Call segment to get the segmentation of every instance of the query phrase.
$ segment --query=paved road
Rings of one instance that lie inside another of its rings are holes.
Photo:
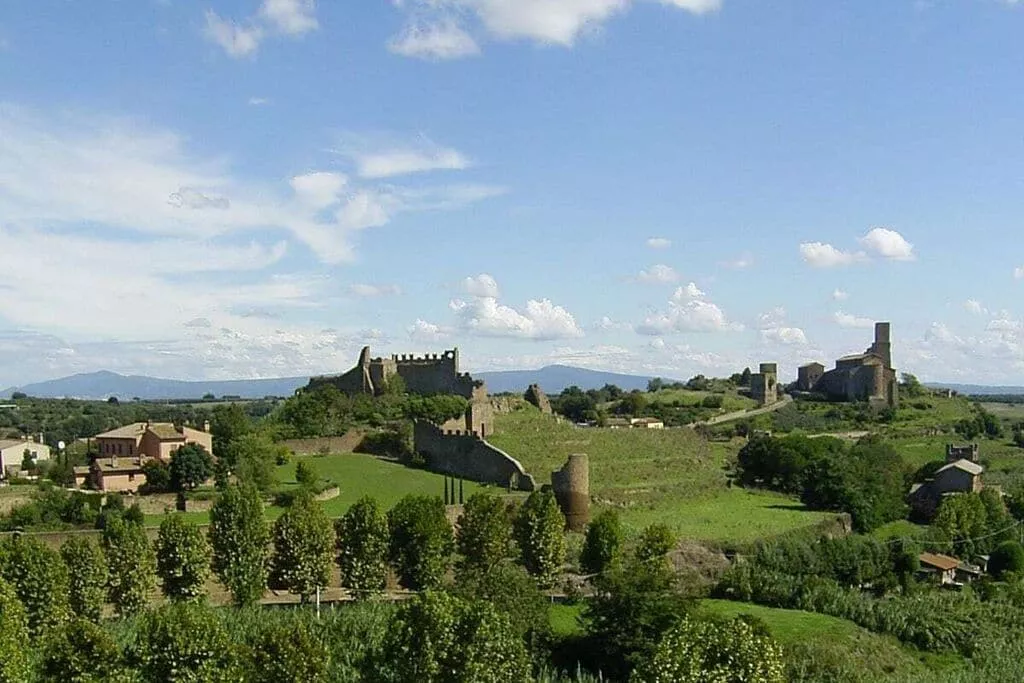
[[[781,409],[783,407],[792,403],[793,399],[790,395],[784,395],[781,399],[775,403],[767,406],[746,410],[737,411],[709,418],[708,420],[692,423],[688,426],[695,427],[701,425],[709,426],[751,417]]]

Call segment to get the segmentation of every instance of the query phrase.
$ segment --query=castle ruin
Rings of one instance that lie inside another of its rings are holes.
[[[486,437],[494,432],[494,411],[484,382],[460,371],[458,348],[424,356],[402,355],[372,358],[369,347],[364,347],[355,366],[344,374],[312,377],[305,390],[313,390],[330,384],[346,395],[367,394],[377,396],[386,393],[394,377],[400,378],[407,392],[424,395],[453,394],[468,399],[468,406],[464,415],[447,421],[440,425],[424,420],[416,420],[413,432],[413,449],[424,456],[432,470],[477,481],[507,486],[529,492],[536,488],[535,482],[518,461],[486,441]]]
[[[826,372],[822,363],[812,363],[798,369],[797,390],[819,393],[832,400],[843,401],[866,401],[876,407],[896,407],[898,400],[898,384],[896,371],[892,368],[890,322],[876,322],[874,342],[864,353],[846,356],[836,360],[834,369]]]

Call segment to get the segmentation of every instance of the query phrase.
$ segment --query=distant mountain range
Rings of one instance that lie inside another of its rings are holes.
[[[7,389],[0,392],[0,398],[10,398],[14,392],[21,392],[33,397],[54,398],[106,399],[113,396],[125,401],[135,398],[146,400],[198,399],[211,394],[216,397],[233,396],[250,399],[271,396],[289,396],[308,382],[308,376],[270,379],[218,381],[183,381],[140,376],[127,376],[108,371],[98,371]],[[651,377],[598,371],[563,365],[550,365],[534,370],[520,370],[474,373],[474,377],[485,380],[491,393],[522,392],[531,384],[538,383],[546,393],[554,395],[573,385],[585,390],[599,388],[607,384],[616,385],[625,390],[645,390]],[[1024,394],[1024,386],[987,386],[983,385],[928,383],[929,387],[953,389],[962,394],[988,395],[1003,394]]]
[[[98,371],[6,389],[0,392],[0,398],[10,398],[15,391],[39,398],[71,398],[104,400],[112,396],[125,400],[136,398],[144,400],[198,399],[211,394],[216,397],[233,396],[244,398],[262,398],[268,396],[289,396],[308,382],[308,376],[271,379],[216,381],[183,381],[140,376],[128,376],[108,371]],[[650,377],[604,372],[561,365],[553,365],[534,370],[473,373],[475,377],[485,380],[491,393],[522,392],[532,383],[538,383],[546,393],[557,394],[567,387],[575,385],[585,390],[614,384],[626,390],[646,389]]]

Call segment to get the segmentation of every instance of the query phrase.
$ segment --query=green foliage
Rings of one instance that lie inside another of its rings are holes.
[[[553,411],[566,417],[573,422],[581,422],[591,419],[597,419],[597,402],[594,398],[575,386],[570,386],[562,391],[559,396],[551,400]]]
[[[178,448],[172,455],[170,465],[171,483],[175,490],[184,491],[193,489],[203,483],[213,475],[213,460],[211,455],[202,445],[191,443]]]
[[[461,396],[450,394],[439,394],[431,396],[409,396],[407,400],[406,415],[410,418],[427,420],[436,424],[442,424],[451,419],[461,418],[466,412],[469,406],[468,400]]]
[[[118,517],[110,517],[104,530],[102,542],[108,570],[108,597],[119,616],[125,616],[137,612],[147,605],[150,593],[155,586],[155,554],[143,528],[139,525],[124,520]]]
[[[564,532],[565,521],[553,494],[549,491],[534,491],[523,504],[515,518],[514,527],[516,541],[519,547],[521,560],[528,571],[537,578],[538,584],[542,587],[549,587],[553,585],[565,559],[566,550]]]
[[[212,570],[231,593],[233,601],[237,606],[247,606],[255,604],[261,599],[266,589],[268,565],[267,548],[270,538],[270,532],[263,510],[263,505],[255,486],[229,487],[214,504],[210,512],[209,538],[212,549]]]
[[[29,640],[28,619],[25,609],[18,598],[15,588],[0,576],[0,683],[23,683],[30,680]]]
[[[675,546],[677,542],[676,537],[668,526],[658,523],[649,525],[643,529],[637,541],[634,551],[634,556],[638,562],[647,562],[655,560],[663,561]]]
[[[300,487],[306,490],[311,491],[315,489],[319,479],[316,471],[311,464],[303,460],[299,460],[296,464],[296,480]]]
[[[1024,549],[1018,541],[1007,540],[998,545],[991,554],[988,565],[988,572],[997,579],[1003,579],[1010,575],[1021,575],[1024,570]]]
[[[342,586],[354,592],[358,599],[382,590],[386,586],[389,533],[387,517],[374,498],[367,496],[356,502],[335,524],[338,549],[337,561],[340,569]]]
[[[594,583],[596,593],[586,607],[584,617],[589,639],[588,649],[601,670],[612,679],[623,680],[636,665],[650,657],[662,635],[686,615],[692,607],[691,602],[680,590],[675,573],[666,563],[633,561],[617,565],[597,578]]]
[[[459,683],[470,681],[476,683],[527,682],[530,676],[525,645],[512,631],[508,617],[486,602],[466,601],[445,593],[427,591],[402,605],[396,614],[383,648],[378,679],[398,683]]]
[[[486,493],[478,493],[471,496],[465,503],[462,514],[458,521],[456,533],[456,544],[460,557],[460,568],[475,568],[486,571],[513,555],[514,549],[511,512],[507,504],[496,496]]]
[[[439,587],[449,566],[454,545],[451,526],[446,517],[443,501],[438,497],[409,495],[401,499],[387,514],[390,537],[389,557],[403,586],[415,590]]]
[[[927,394],[927,389],[923,386],[915,375],[908,373],[902,373],[898,389],[901,397],[908,398],[915,398],[923,396]]]
[[[108,683],[127,679],[123,664],[122,654],[116,641],[110,633],[91,621],[84,619],[76,619],[56,632],[46,643],[40,667],[42,677],[47,681],[67,683]]]
[[[162,683],[223,682],[239,680],[234,651],[227,632],[217,614],[209,607],[192,603],[173,603],[145,613],[141,619],[136,637],[127,654],[128,662],[145,683]]]
[[[588,526],[583,547],[580,556],[580,564],[583,571],[589,574],[597,574],[608,568],[617,559],[623,540],[624,534],[618,514],[613,510],[607,510],[600,513]]]
[[[643,415],[648,405],[647,397],[642,393],[638,391],[634,391],[624,395],[614,408],[614,412],[619,415],[639,416]]]
[[[955,431],[966,439],[974,439],[980,436],[984,436],[991,439],[1001,438],[1003,434],[1002,424],[998,417],[988,411],[977,402],[973,406],[974,415],[956,422]]]
[[[213,441],[213,453],[219,458],[227,458],[233,468],[238,462],[231,460],[230,449],[234,442],[241,437],[249,433],[252,428],[251,422],[240,404],[231,403],[224,405],[218,405],[213,410],[210,430]]]
[[[170,467],[165,461],[155,458],[146,461],[142,467],[142,471],[145,477],[145,484],[140,488],[143,493],[161,493],[171,490],[171,478]]]
[[[724,623],[711,620],[686,619],[671,630],[660,641],[652,657],[633,673],[630,680],[639,683],[656,683],[671,681],[675,683],[703,683],[708,680],[723,683],[785,683],[782,647],[766,635],[757,633],[750,623],[739,617]]]
[[[34,538],[16,537],[0,543],[0,578],[10,584],[27,614],[29,633],[37,638],[49,629],[59,626],[69,618],[68,589],[68,578],[67,569],[59,554]]]
[[[164,595],[173,601],[186,601],[202,599],[205,595],[205,583],[210,571],[210,545],[199,527],[187,521],[180,515],[175,514],[167,517],[161,522],[156,543],[156,562],[157,572],[162,580],[162,590]]]
[[[485,570],[478,567],[463,568],[459,573],[452,592],[466,600],[485,600],[507,616],[515,634],[526,642],[535,646],[545,640],[550,631],[549,612],[549,599],[537,588],[536,581],[520,566],[510,561],[504,561]]]
[[[358,453],[365,453],[407,461],[411,460],[413,453],[411,441],[412,437],[411,430],[406,426],[393,426],[386,429],[366,434],[354,450]]]
[[[255,683],[328,683],[331,653],[323,639],[306,621],[292,624],[270,624],[261,628],[251,647],[252,654],[249,674],[246,680]]]
[[[701,407],[709,409],[719,409],[723,407],[724,399],[722,395],[712,394],[703,398],[701,402]]]
[[[254,433],[245,433],[234,437],[226,448],[228,464],[234,472],[239,483],[253,485],[262,493],[267,493],[274,489],[278,483],[275,468],[287,450],[286,446],[275,444],[266,436]]]
[[[68,570],[69,580],[69,605],[72,613],[79,617],[97,623],[100,619],[103,605],[106,599],[108,575],[105,555],[98,544],[87,538],[71,538],[62,544],[60,552]]]
[[[271,576],[274,584],[300,595],[303,602],[309,602],[318,588],[326,588],[329,584],[336,540],[334,529],[331,522],[322,509],[309,495],[301,496],[276,521],[273,528],[274,553],[271,559]]]
[[[12,530],[19,528],[26,530],[56,530],[78,526],[92,526],[97,520],[99,499],[84,492],[66,490],[55,486],[49,482],[43,482],[32,493],[32,501],[15,507],[0,519],[0,530]]]
[[[988,528],[986,507],[979,495],[974,493],[963,493],[943,497],[932,524],[933,528],[941,533],[942,537],[951,543],[951,551],[955,554],[979,552],[975,538],[983,536]]]

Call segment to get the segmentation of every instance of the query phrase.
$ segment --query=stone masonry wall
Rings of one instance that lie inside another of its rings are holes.
[[[414,442],[416,451],[425,457],[431,470],[485,483],[507,486],[511,483],[514,488],[524,491],[534,491],[537,484],[517,460],[487,442],[477,434],[459,431],[447,432],[427,421],[416,421],[414,428]]]

